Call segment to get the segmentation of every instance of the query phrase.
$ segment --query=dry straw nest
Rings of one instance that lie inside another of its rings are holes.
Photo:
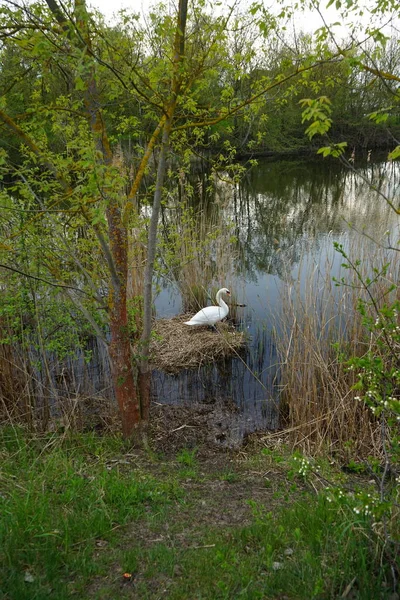
[[[247,344],[245,333],[236,331],[228,322],[221,322],[216,325],[216,331],[204,326],[188,326],[183,323],[193,315],[181,315],[168,319],[162,319],[155,321],[153,328],[154,332],[150,350],[152,367],[174,375],[184,369],[197,368],[203,364],[217,359],[234,355]]]

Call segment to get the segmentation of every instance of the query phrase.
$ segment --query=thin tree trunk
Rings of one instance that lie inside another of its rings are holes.
[[[166,160],[169,143],[169,138],[171,126],[171,120],[167,119],[164,126],[161,148],[159,158],[153,203],[148,235],[147,254],[147,259],[144,278],[143,303],[143,327],[141,339],[141,360],[139,378],[138,377],[142,417],[144,421],[148,421],[149,416],[151,377],[151,373],[149,365],[149,351],[151,335],[152,311],[152,283],[157,244],[157,230],[162,197],[162,193],[166,168]]]
[[[166,167],[166,160],[172,123],[181,87],[182,77],[180,70],[184,56],[187,13],[188,0],[179,0],[178,12],[174,42],[173,77],[171,84],[171,95],[165,111],[165,119],[157,173],[156,186],[148,235],[147,256],[144,285],[144,300],[143,329],[141,339],[141,359],[139,375],[138,379],[142,418],[145,422],[149,419],[150,399],[151,375],[149,364],[149,351],[151,335],[152,307],[152,282],[157,243],[157,231]]]
[[[122,220],[121,210],[117,200],[113,194],[107,194],[107,189],[102,189],[103,196],[107,198],[106,214],[108,225],[109,248],[105,241],[101,244],[106,257],[110,273],[109,305],[110,315],[110,328],[111,340],[109,348],[113,386],[120,413],[124,438],[131,438],[140,425],[141,420],[139,399],[133,370],[127,308],[128,252],[127,229]],[[113,159],[112,152],[100,109],[100,102],[94,64],[88,74],[86,85],[85,102],[92,133],[104,165],[111,166]],[[75,0],[75,5],[81,12],[80,28],[83,34],[82,39],[91,50],[91,39],[87,28],[85,0]]]

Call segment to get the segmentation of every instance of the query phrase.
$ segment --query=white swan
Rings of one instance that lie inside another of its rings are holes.
[[[218,291],[216,295],[216,299],[218,306],[210,306],[203,308],[198,312],[188,321],[183,323],[189,325],[204,325],[213,326],[217,322],[228,316],[229,308],[221,297],[222,294],[230,295],[230,291],[226,288],[223,288]]]

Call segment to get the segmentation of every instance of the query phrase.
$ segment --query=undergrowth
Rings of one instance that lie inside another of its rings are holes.
[[[12,429],[1,430],[0,442],[2,463],[0,504],[2,517],[0,531],[3,597],[21,600],[36,598],[67,598],[77,593],[83,598],[85,584],[103,568],[95,555],[96,541],[103,540],[111,544],[117,539],[121,528],[142,518],[147,511],[160,511],[168,503],[174,501],[179,490],[169,481],[163,482],[137,471],[122,472],[123,463],[111,462],[122,449],[121,443],[113,438],[101,438],[90,435],[61,440],[51,436],[43,438],[29,438]]]
[[[31,437],[23,431],[7,427],[0,430],[1,478],[1,522],[0,526],[1,586],[0,598],[18,600],[75,598],[104,600],[112,598],[228,599],[245,598],[334,599],[342,596],[363,599],[389,599],[394,590],[390,564],[385,562],[384,542],[373,534],[374,515],[356,512],[345,500],[333,503],[327,494],[313,492],[293,468],[293,459],[272,460],[270,454],[256,450],[257,468],[254,456],[235,461],[221,453],[217,469],[207,471],[207,467],[194,452],[182,451],[173,459],[155,458],[129,451],[118,438],[86,435]],[[243,521],[222,519],[239,506],[247,516]],[[263,485],[263,471],[267,472],[273,487]],[[222,515],[220,523],[205,516],[216,512]],[[218,497],[213,489],[222,491]]]

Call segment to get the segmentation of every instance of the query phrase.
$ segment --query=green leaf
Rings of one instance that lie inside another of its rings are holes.
[[[388,154],[388,160],[394,160],[400,157],[400,145]]]
[[[79,76],[77,76],[75,80],[75,89],[78,91],[82,91],[86,89],[85,83],[81,77]]]

